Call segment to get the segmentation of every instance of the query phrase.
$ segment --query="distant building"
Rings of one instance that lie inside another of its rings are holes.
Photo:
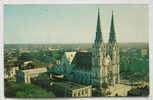
[[[38,77],[39,74],[47,72],[47,68],[43,67],[44,68],[39,68],[29,69],[25,69],[21,70],[21,69],[17,71],[16,72],[16,81],[19,82],[27,83],[31,83],[31,78]]]
[[[32,52],[27,48],[19,48],[19,52],[18,50],[19,54],[23,53],[27,53]]]
[[[15,57],[10,57],[9,59],[8,57],[8,62],[16,62],[18,59]]]
[[[26,66],[30,63],[34,63],[31,61],[25,61],[24,64],[24,66]]]
[[[92,87],[93,86],[89,85],[88,86],[72,82],[66,81],[62,81],[64,82],[55,82],[54,85],[53,84],[55,95],[57,93],[59,96],[64,97],[62,96],[67,97],[91,97],[92,95]]]
[[[48,48],[49,51],[53,51],[58,50],[60,49]]]
[[[143,56],[147,55],[147,51],[148,53],[147,49],[141,49],[141,55]]]
[[[120,51],[124,53],[128,52],[128,49],[123,49]]]

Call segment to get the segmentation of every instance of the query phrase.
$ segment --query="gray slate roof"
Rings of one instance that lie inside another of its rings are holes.
[[[75,69],[86,70],[91,70],[92,64],[92,53],[90,52],[77,52],[74,59],[73,58],[72,64],[76,65],[74,67]]]

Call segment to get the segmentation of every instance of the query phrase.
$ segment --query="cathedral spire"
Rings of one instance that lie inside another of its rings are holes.
[[[99,7],[98,9],[98,14],[97,23],[96,36],[96,41],[102,40],[102,35],[100,22],[100,16]]]
[[[112,15],[111,24],[110,31],[109,42],[111,43],[116,42],[116,36],[114,23],[114,17],[113,12],[112,10]]]

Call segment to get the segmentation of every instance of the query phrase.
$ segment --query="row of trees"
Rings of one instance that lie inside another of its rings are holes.
[[[60,59],[61,55],[62,57],[63,51],[59,50],[57,51],[41,51],[37,52],[23,53],[18,57],[19,62],[21,62],[21,63],[25,61],[31,60],[37,63],[53,63],[58,59]]]

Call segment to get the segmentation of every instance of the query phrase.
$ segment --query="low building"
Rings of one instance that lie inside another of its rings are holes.
[[[109,87],[110,93],[111,94],[107,96],[127,96],[128,94],[127,95],[128,92],[131,88],[131,86],[127,85],[120,84],[116,84],[114,87],[112,86]]]
[[[26,66],[30,63],[34,63],[31,61],[25,61],[24,64],[24,66]]]
[[[31,78],[38,77],[38,74],[39,76],[42,72],[43,73],[47,72],[47,68],[43,67],[44,68],[40,68],[26,69],[16,71],[16,81],[19,82],[27,83],[31,83]]]
[[[92,95],[92,86],[90,85],[84,85],[68,81],[63,81],[61,82],[62,81],[53,83],[53,86],[55,94],[58,94],[58,96],[64,97],[62,96],[67,97],[91,97]]]
[[[12,79],[10,78],[15,79],[16,73],[16,71],[20,68],[16,67],[11,67],[9,70],[9,72],[5,67],[4,70],[4,79]]]

